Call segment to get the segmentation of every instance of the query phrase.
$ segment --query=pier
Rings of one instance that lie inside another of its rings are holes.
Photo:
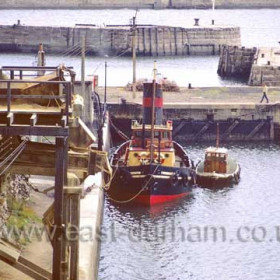
[[[228,78],[241,78],[247,81],[248,85],[253,86],[259,86],[265,83],[267,86],[278,87],[280,86],[280,48],[246,48],[244,47],[240,48],[236,46],[223,46],[221,51],[218,69],[218,72],[220,76]]]
[[[136,25],[136,32],[133,34],[131,25],[113,25],[101,26],[82,24],[71,27],[35,26],[27,26],[19,22],[12,25],[0,25],[0,36],[2,39],[0,43],[0,51],[31,53],[37,52],[38,43],[43,43],[45,52],[49,54],[72,53],[80,49],[82,40],[85,37],[87,55],[103,56],[106,55],[124,55],[129,56],[132,54],[133,36],[136,36],[136,53],[140,56],[173,56],[196,55],[216,55],[220,53],[221,46],[226,44],[240,46],[241,42],[239,27],[211,25],[200,25],[185,27],[157,26],[151,25]]]
[[[175,93],[169,92],[164,94],[164,118],[173,120],[175,128],[173,132],[173,137],[178,141],[186,141],[191,144],[192,143],[215,141],[216,135],[216,123],[220,122],[221,141],[245,141],[249,142],[268,141],[279,141],[280,113],[280,92],[279,88],[271,88],[268,95],[270,99],[270,103],[259,103],[262,96],[262,87],[222,87],[218,88],[198,88],[190,89],[184,88],[179,92]],[[119,88],[110,88],[108,95],[110,97],[108,106],[113,126],[114,135],[113,137],[117,142],[122,140],[122,136],[114,128],[118,127],[121,132],[130,137],[130,121],[133,119],[141,119],[142,112],[141,105],[141,99],[142,95],[138,92],[135,99],[132,98],[132,93]],[[126,102],[121,101],[121,97]]]
[[[36,260],[32,261],[23,257],[20,250],[0,239],[0,260],[32,278],[46,280],[87,279],[96,279],[99,256],[99,247],[100,239],[98,239],[103,212],[103,185],[101,171],[106,173],[107,153],[97,150],[97,139],[90,128],[86,126],[85,122],[91,119],[92,109],[85,119],[83,112],[87,110],[90,100],[89,94],[83,103],[76,93],[75,84],[75,72],[70,68],[64,66],[54,67],[16,67],[4,66],[5,76],[1,74],[0,83],[0,111],[1,177],[1,207],[7,204],[8,191],[11,187],[7,178],[9,174],[18,175],[49,176],[53,178],[54,187],[36,191],[45,194],[50,191],[54,191],[54,201],[43,215],[42,220],[52,248],[52,272],[36,264]],[[102,130],[104,142],[100,149],[108,149],[108,126],[104,125]],[[85,226],[93,233],[81,241],[81,233]],[[80,247],[86,258],[80,253]],[[82,196],[87,198],[81,201]],[[41,139],[47,140],[45,143]]]

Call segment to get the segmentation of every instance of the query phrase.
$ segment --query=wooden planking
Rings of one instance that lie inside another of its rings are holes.
[[[5,260],[13,263],[17,262],[20,255],[20,251],[15,248],[14,248],[10,246],[5,242],[1,240],[0,243],[0,257]]]
[[[6,126],[0,125],[0,134],[3,135],[8,135],[13,136],[22,135],[47,136],[51,136],[56,137],[63,136],[65,137],[69,135],[69,128],[67,127],[47,126],[35,126],[35,127],[20,125],[16,125]]]

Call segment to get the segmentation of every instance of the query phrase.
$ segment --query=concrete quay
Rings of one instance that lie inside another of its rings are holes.
[[[260,103],[262,96],[262,87],[247,87],[197,88],[192,89],[182,88],[180,92],[172,92],[164,93],[164,118],[173,120],[174,124],[173,136],[175,140],[180,141],[198,142],[205,141],[214,141],[216,136],[216,124],[218,121],[221,125],[221,132],[225,141],[263,141],[270,140],[280,141],[280,88],[275,88],[269,87],[268,96],[270,103]],[[132,119],[142,119],[142,93],[138,92],[134,100],[131,93],[122,88],[108,88],[107,93],[109,103],[108,107],[113,123],[129,136],[130,130],[130,123]],[[121,98],[126,100],[126,102],[121,102]],[[113,135],[114,140],[119,140]],[[100,92],[102,97],[102,88]]]
[[[37,52],[39,43],[43,43],[45,52],[50,53],[66,54],[76,52],[81,46],[82,39],[85,38],[86,42],[86,50],[89,55],[103,56],[106,54],[111,56],[118,55],[131,55],[132,51],[132,35],[131,26],[127,25],[110,25],[101,27],[94,25],[80,25],[65,27],[43,26],[26,26],[21,23],[17,23],[13,25],[0,25],[0,51],[13,52],[33,53]],[[205,26],[200,25],[196,26],[191,26],[186,28],[180,27],[145,25],[140,24],[136,26],[136,52],[138,56],[165,56],[188,55],[212,55],[219,54],[222,45],[233,45],[240,46],[241,42],[240,31],[240,27],[211,25]]]

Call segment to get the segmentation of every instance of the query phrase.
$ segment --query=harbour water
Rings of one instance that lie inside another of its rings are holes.
[[[213,17],[217,26],[222,25],[233,25],[241,27],[241,37],[243,46],[279,46],[278,42],[280,37],[280,10],[263,9],[261,10],[216,10],[214,13],[210,10],[145,10],[139,10],[137,14],[137,23],[146,24],[156,24],[187,27],[193,25],[194,18],[199,17],[202,25],[209,25]],[[122,9],[120,10],[0,10],[0,24],[15,24],[17,20],[21,20],[21,24],[30,25],[34,25],[73,26],[80,23],[95,24],[102,26],[109,24],[129,24],[131,19],[135,14],[135,10]],[[157,57],[158,67],[162,75],[170,80],[174,80],[179,86],[187,86],[190,82],[194,87],[209,86],[238,85],[243,84],[239,81],[234,81],[222,80],[217,74],[218,62],[219,58],[216,56],[210,57]],[[91,80],[93,75],[99,75],[99,85],[104,86],[104,65],[105,59],[108,63],[108,73],[107,86],[123,86],[132,81],[132,62],[130,57],[109,57],[105,55],[104,57],[87,57],[86,64],[86,77]],[[57,56],[47,54],[47,66],[55,66],[62,63],[73,66],[77,72],[78,79],[81,73],[80,68],[80,51],[74,52],[69,55],[62,54]],[[33,63],[35,59],[35,55],[17,54],[6,54],[0,53],[0,65],[29,65]],[[147,78],[152,77],[153,58],[137,58],[137,78]]]
[[[135,279],[226,280],[253,280],[257,279],[276,280],[280,278],[279,258],[280,250],[280,224],[279,220],[280,204],[279,172],[280,168],[280,147],[274,144],[264,144],[244,144],[229,146],[231,155],[237,159],[241,166],[241,182],[236,186],[215,191],[196,188],[190,197],[171,204],[166,204],[152,208],[134,207],[126,205],[115,205],[106,200],[104,217],[99,279],[131,280]],[[31,10],[0,10],[0,24],[14,24],[19,18],[22,24],[31,25],[73,25],[77,23],[104,24],[127,24],[136,12],[132,10]],[[216,24],[233,24],[241,27],[242,44],[246,46],[278,46],[280,35],[280,10],[216,10],[214,16]],[[158,67],[163,76],[175,81],[181,86],[187,86],[189,82],[194,86],[215,86],[240,84],[239,82],[223,81],[216,75],[218,61],[218,57],[158,57]],[[89,77],[95,74],[99,75],[100,86],[104,84],[104,61],[108,60],[108,86],[123,86],[131,80],[132,63],[130,58],[102,57],[89,57],[86,62],[86,75]],[[202,24],[209,24],[213,16],[211,10],[139,10],[137,18],[138,23],[165,24],[177,26],[193,25],[193,18],[199,17]],[[30,65],[34,60],[34,55],[0,53],[0,65]],[[52,56],[47,54],[47,65],[54,66],[62,63],[73,66],[79,75],[80,59],[78,53],[71,56]],[[137,64],[137,77],[151,77],[152,58],[139,58]],[[202,159],[206,145],[187,147],[192,158],[196,161]]]
[[[241,27],[242,44],[248,46],[264,46],[273,47],[278,46],[278,42],[280,37],[280,9],[242,10],[214,10],[214,14],[212,10],[158,10],[142,9],[137,12],[137,24],[144,24],[167,25],[173,26],[184,27],[193,26],[194,22],[194,18],[200,18],[201,26],[210,25],[213,18],[217,26],[222,25],[233,25]],[[135,14],[135,10],[125,9],[118,10],[0,10],[0,24],[17,24],[17,20],[21,20],[21,24],[29,25],[52,26],[73,26],[76,24],[95,24],[101,26],[112,24],[130,24],[130,21]]]
[[[216,280],[226,280],[239,279],[254,280],[258,279],[271,280],[279,279],[280,275],[279,263],[280,245],[279,201],[280,193],[279,185],[280,153],[280,147],[273,144],[241,144],[228,146],[230,154],[238,160],[241,166],[241,180],[238,185],[220,190],[211,190],[196,188],[190,197],[170,204],[166,204],[150,208],[137,207],[125,205],[115,205],[106,200],[104,220],[99,279],[120,279],[124,280],[145,279]],[[206,145],[188,147],[189,154],[196,160],[202,159]]]

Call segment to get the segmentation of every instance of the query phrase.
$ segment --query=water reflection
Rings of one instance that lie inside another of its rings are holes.
[[[253,280],[258,279],[275,280],[280,278],[278,259],[280,252],[279,241],[277,241],[277,228],[279,221],[280,203],[279,205],[280,190],[279,186],[280,154],[279,146],[269,143],[247,145],[241,143],[234,145],[226,145],[233,157],[237,158],[242,168],[241,179],[240,183],[235,186],[217,190],[213,190],[197,188],[193,190],[192,196],[179,201],[161,205],[151,208],[128,205],[114,205],[106,201],[103,232],[108,232],[113,229],[115,239],[108,239],[102,244],[99,279],[208,279],[244,279]],[[204,155],[204,145],[195,145],[187,148],[191,154],[199,158]],[[265,238],[260,241],[262,226],[265,231]]]
[[[118,204],[111,201],[107,201],[106,204],[110,204],[110,212],[113,213],[114,218],[121,216],[122,217],[124,216],[133,217],[134,220],[142,220],[143,218],[150,219],[155,219],[165,217],[171,217],[172,213],[177,213],[183,210],[184,208],[184,212],[188,207],[190,207],[194,199],[193,193],[189,195],[189,196],[172,201],[168,202],[162,204],[154,205],[152,207],[139,204],[135,205],[133,202],[125,204]]]

